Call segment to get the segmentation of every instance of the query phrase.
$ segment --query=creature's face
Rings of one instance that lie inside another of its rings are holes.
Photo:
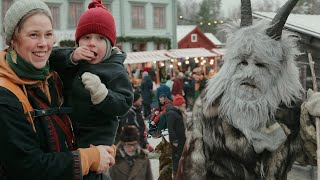
[[[233,54],[229,60],[232,67],[234,67],[234,71],[230,78],[230,82],[228,86],[233,89],[231,93],[233,93],[236,97],[246,101],[254,101],[266,95],[266,94],[273,89],[271,88],[276,85],[277,78],[280,76],[281,72],[280,70],[284,68],[282,57],[282,51],[279,43],[271,39],[265,35],[258,34],[253,34],[249,28],[247,31],[240,31],[236,36],[238,37],[233,41],[237,41],[237,43],[232,44],[231,51]]]
[[[235,95],[243,100],[253,101],[262,96],[267,92],[272,85],[272,80],[273,78],[270,72],[268,65],[252,54],[248,55],[245,54],[240,57],[240,62],[238,63],[234,74],[231,78],[231,82],[230,86],[237,92]]]

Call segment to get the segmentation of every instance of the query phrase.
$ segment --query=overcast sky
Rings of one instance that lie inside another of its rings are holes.
[[[221,0],[221,5],[222,5],[221,9],[222,13],[226,16],[235,8],[239,8],[241,0]],[[275,4],[279,4],[282,5],[288,0],[267,0],[274,2]],[[253,5],[261,3],[265,0],[251,0],[252,6],[255,6]],[[184,3],[188,3],[188,0],[178,0]],[[203,0],[194,0],[200,2]]]
[[[221,8],[222,12],[226,13],[226,14],[230,13],[233,9],[234,8],[240,7],[240,4],[241,0],[221,0],[221,4],[222,6]],[[282,5],[288,0],[270,0],[268,1],[272,1],[276,4],[278,4],[278,2],[281,6]],[[253,7],[256,4],[261,3],[264,1],[262,0],[251,0],[251,3]],[[200,2],[203,0],[197,0]]]

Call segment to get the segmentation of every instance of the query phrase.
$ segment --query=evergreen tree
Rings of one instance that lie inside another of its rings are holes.
[[[200,5],[200,9],[198,13],[198,18],[200,22],[200,29],[204,32],[216,33],[218,23],[220,23],[219,19],[221,0],[203,0],[201,4]]]

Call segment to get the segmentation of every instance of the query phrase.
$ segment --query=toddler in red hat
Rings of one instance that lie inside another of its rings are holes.
[[[55,52],[60,54],[59,58],[56,54],[55,59],[60,58],[62,53],[64,59],[69,63],[66,71],[68,74],[61,77],[66,87],[66,95],[65,104],[72,106],[73,110],[71,117],[78,147],[89,147],[91,144],[96,145],[105,145],[112,146],[114,141],[118,125],[118,116],[122,116],[126,114],[132,105],[133,97],[132,86],[126,69],[123,64],[126,57],[125,53],[114,47],[116,40],[116,31],[114,19],[112,15],[102,4],[101,0],[94,0],[88,5],[88,9],[81,16],[77,25],[75,34],[76,44],[79,46],[72,52],[65,53],[65,51],[53,51],[53,57]],[[97,175],[94,173],[90,173],[83,179],[106,179],[100,177],[105,174]],[[60,74],[61,65],[56,62],[55,66],[60,66],[56,70]]]

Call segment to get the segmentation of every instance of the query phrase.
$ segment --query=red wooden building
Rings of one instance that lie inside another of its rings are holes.
[[[213,50],[212,49],[221,47],[221,42],[217,39],[211,38],[212,34],[210,33],[203,33],[198,26],[194,25],[178,25],[177,28],[177,35],[178,47],[179,49],[186,48],[205,48],[209,50]],[[210,34],[210,36],[207,35]]]

